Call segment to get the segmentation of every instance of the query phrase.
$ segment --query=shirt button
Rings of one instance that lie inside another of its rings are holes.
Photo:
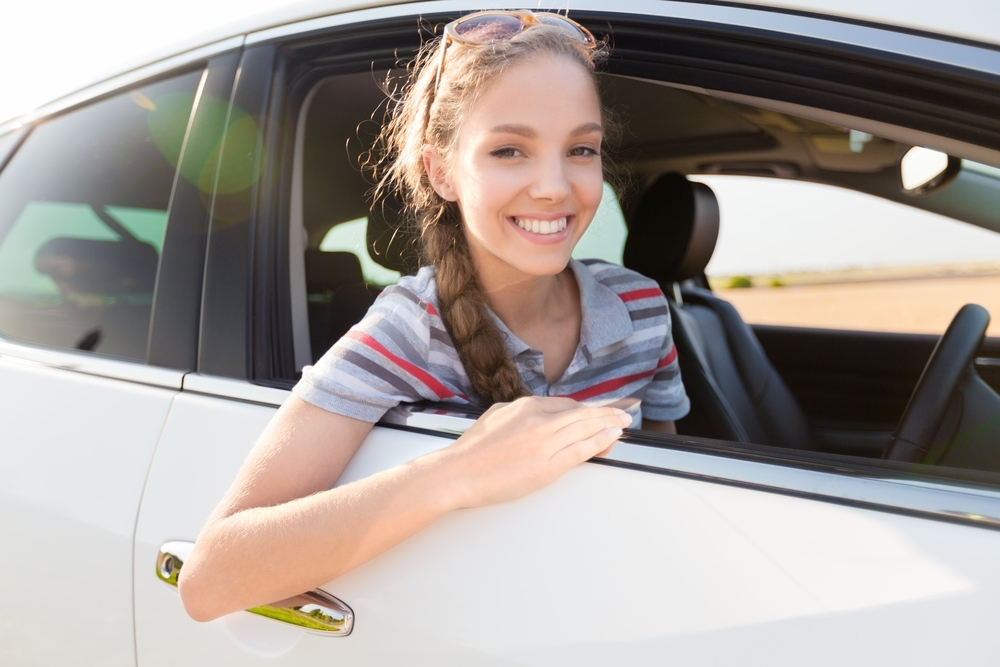
[[[528,359],[525,363],[526,368],[530,369],[534,369],[536,365],[536,361],[532,359]]]

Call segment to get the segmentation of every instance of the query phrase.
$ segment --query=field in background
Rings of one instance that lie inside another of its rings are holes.
[[[735,282],[744,282],[748,277],[753,286],[748,288],[732,288],[734,277],[712,278],[713,290],[722,298],[732,302],[746,321],[750,323],[875,331],[926,333],[942,333],[959,308],[966,303],[979,303],[993,315],[987,335],[1000,337],[1000,263],[955,266],[909,267],[744,277],[737,277]]]

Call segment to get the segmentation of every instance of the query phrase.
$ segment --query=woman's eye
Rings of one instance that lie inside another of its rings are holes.
[[[599,154],[595,148],[590,146],[580,146],[572,148],[569,152],[570,157],[581,157],[598,156]]]
[[[502,158],[511,158],[523,156],[523,153],[518,149],[511,147],[506,147],[498,149],[491,152],[491,156]]]

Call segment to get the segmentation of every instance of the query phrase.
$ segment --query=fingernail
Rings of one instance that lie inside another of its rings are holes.
[[[632,417],[627,412],[623,412],[619,414],[622,421],[625,426],[629,426],[632,422]]]
[[[617,439],[621,437],[624,431],[620,428],[610,428],[606,430],[607,437],[614,439]]]

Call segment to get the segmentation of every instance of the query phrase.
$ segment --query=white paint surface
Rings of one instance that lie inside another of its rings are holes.
[[[992,630],[1000,616],[1000,577],[994,565],[1000,554],[1000,533],[679,478],[589,464],[574,469],[550,487],[515,502],[453,513],[381,556],[322,588],[344,600],[356,612],[355,632],[347,638],[321,637],[239,614],[203,625],[185,618],[175,591],[155,578],[151,565],[159,544],[170,539],[193,539],[271,410],[207,397],[180,397],[174,407],[150,477],[139,528],[136,569],[139,666],[223,664],[520,665],[745,665],[942,664],[987,664],[996,656]],[[386,428],[375,428],[338,483],[344,483],[407,460],[451,442]]]

